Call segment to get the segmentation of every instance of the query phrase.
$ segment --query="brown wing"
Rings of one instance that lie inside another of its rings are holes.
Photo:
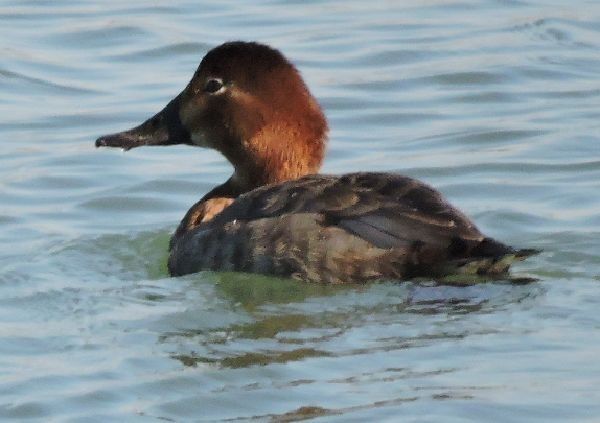
[[[313,175],[297,180],[258,189],[241,196],[229,207],[215,219],[215,224],[221,225],[232,220],[250,220],[276,217],[292,213],[315,213],[321,216],[321,224],[340,227],[382,248],[393,248],[417,241],[439,245],[447,244],[456,238],[472,241],[481,241],[484,237],[469,219],[445,200],[440,193],[427,185],[411,178],[389,173],[354,173],[341,176]]]

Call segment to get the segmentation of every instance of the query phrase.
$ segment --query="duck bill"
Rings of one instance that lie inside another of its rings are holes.
[[[180,99],[181,96],[177,96],[161,111],[140,125],[129,130],[113,134],[103,136],[97,139],[95,143],[96,147],[117,147],[126,150],[145,145],[152,146],[182,144],[190,144],[191,142],[189,133],[183,125],[179,117]]]

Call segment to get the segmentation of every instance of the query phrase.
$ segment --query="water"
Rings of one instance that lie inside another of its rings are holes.
[[[0,12],[0,418],[64,421],[105,421],[292,420],[315,417],[322,421],[598,421],[600,417],[600,316],[600,3],[593,1],[476,1],[366,2],[348,1],[282,2],[161,2],[2,1]],[[427,281],[335,288],[251,276],[206,272],[182,278],[168,278],[165,263],[169,236],[189,206],[232,172],[218,153],[183,146],[130,151],[95,150],[95,137],[133,126],[157,111],[184,87],[207,49],[232,39],[259,40],[280,48],[297,64],[330,119],[331,135],[325,171],[394,170],[425,180],[441,190],[488,234],[517,246],[544,249],[544,253],[516,267],[515,273],[538,279],[535,283],[515,285],[500,281],[464,287],[436,285]]]

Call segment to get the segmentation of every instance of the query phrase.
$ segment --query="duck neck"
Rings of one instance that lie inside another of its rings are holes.
[[[289,128],[284,131],[268,131],[264,129],[249,140],[235,143],[242,148],[221,151],[234,167],[234,173],[228,181],[222,185],[222,189],[229,189],[237,195],[265,185],[297,179],[305,175],[317,173],[321,166],[324,155],[326,136],[322,126],[308,136],[300,131],[295,132]],[[278,129],[282,128],[281,122]]]

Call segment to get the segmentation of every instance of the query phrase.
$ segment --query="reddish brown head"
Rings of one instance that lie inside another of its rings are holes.
[[[99,138],[96,142],[96,146],[110,146],[128,149],[142,145],[163,145],[184,143],[217,149],[234,165],[235,172],[231,182],[243,191],[265,184],[297,178],[303,175],[317,172],[321,166],[326,141],[327,123],[319,105],[307,88],[297,70],[279,51],[259,43],[231,42],[217,47],[207,53],[187,87],[159,113],[141,125],[128,131]]]

